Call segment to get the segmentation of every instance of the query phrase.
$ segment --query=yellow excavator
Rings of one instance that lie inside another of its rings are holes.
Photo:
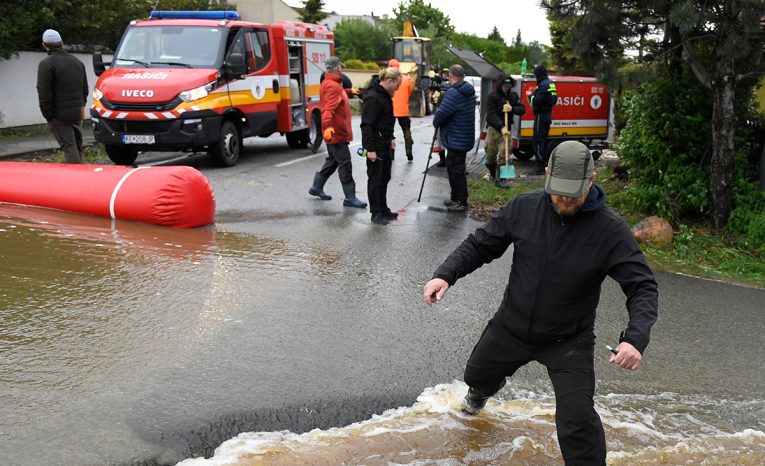
[[[430,77],[428,73],[430,69],[431,39],[419,36],[411,20],[404,20],[403,36],[392,37],[392,50],[391,57],[399,61],[401,72],[409,75],[412,81],[413,91],[409,103],[410,115],[422,117],[430,114]]]

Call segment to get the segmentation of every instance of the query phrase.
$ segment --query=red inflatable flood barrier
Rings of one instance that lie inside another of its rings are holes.
[[[215,206],[214,195],[206,177],[194,168],[182,166],[174,167],[131,167],[104,165],[55,164],[20,162],[0,162],[0,202],[37,206],[107,217],[181,228],[192,228],[213,223]]]

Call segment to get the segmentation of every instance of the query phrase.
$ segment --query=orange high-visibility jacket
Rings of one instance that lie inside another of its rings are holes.
[[[410,115],[409,110],[409,100],[412,93],[412,86],[411,79],[408,75],[403,75],[401,84],[399,88],[393,96],[393,101],[394,117],[407,117]]]

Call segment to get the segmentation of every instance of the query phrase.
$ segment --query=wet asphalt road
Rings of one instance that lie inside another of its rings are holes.
[[[334,175],[324,190],[333,195],[333,201],[321,201],[306,194],[314,172],[321,166],[324,154],[309,159],[310,153],[288,149],[282,139],[275,137],[251,143],[237,166],[225,169],[213,168],[207,160],[192,161],[212,182],[217,202],[216,226],[220,230],[265,236],[331,250],[338,260],[327,266],[327,275],[288,283],[282,305],[292,310],[263,323],[262,346],[254,346],[245,339],[231,339],[231,353],[260,353],[271,361],[266,372],[221,367],[218,354],[201,363],[211,365],[231,385],[252,384],[252,397],[235,402],[241,419],[217,433],[231,436],[238,430],[296,430],[343,425],[390,407],[411,404],[424,387],[460,378],[469,351],[499,303],[510,263],[509,254],[460,281],[447,295],[447,299],[430,310],[422,303],[421,289],[439,263],[479,222],[465,215],[446,213],[441,202],[448,197],[449,185],[441,172],[427,179],[421,204],[416,201],[432,133],[429,118],[414,119],[415,163],[407,163],[400,146],[388,194],[390,207],[401,210],[400,219],[384,228],[370,224],[368,212],[342,206],[340,183]],[[667,391],[737,398],[765,394],[762,327],[765,322],[762,309],[765,291],[657,272],[661,295],[661,313],[642,369],[632,374],[608,365],[606,350],[598,361],[599,390],[629,393],[653,393]],[[598,345],[613,344],[627,322],[623,294],[610,278],[604,285],[597,325]],[[540,366],[529,366],[516,375],[516,383],[533,387],[548,384]],[[354,174],[360,199],[366,200],[364,162],[354,157]],[[203,424],[226,413],[215,410],[192,413]],[[176,434],[185,437],[183,428]]]
[[[324,155],[288,149],[285,139],[276,136],[246,143],[247,150],[235,168],[216,168],[203,156],[184,157],[180,162],[198,168],[208,177],[217,199],[216,228],[220,236],[231,235],[264,251],[267,270],[259,262],[213,269],[213,289],[200,291],[200,299],[217,299],[220,312],[198,326],[209,335],[186,348],[168,347],[162,371],[143,383],[143,389],[122,394],[130,414],[114,416],[114,438],[104,431],[105,441],[91,438],[70,446],[61,463],[98,464],[170,464],[191,456],[210,455],[217,445],[243,431],[297,431],[346,425],[393,407],[411,405],[424,388],[462,378],[463,365],[486,322],[498,306],[510,267],[510,254],[463,279],[431,310],[422,303],[421,288],[448,253],[480,223],[466,215],[445,212],[442,201],[448,197],[448,183],[441,172],[427,179],[421,204],[416,202],[432,132],[428,119],[413,119],[415,162],[408,164],[400,147],[388,193],[390,207],[401,210],[399,220],[383,227],[370,224],[368,211],[343,207],[341,186],[335,174],[324,188],[334,199],[324,202],[306,194],[314,173],[321,166]],[[762,328],[765,291],[659,272],[661,311],[642,369],[632,374],[608,365],[605,347],[597,362],[598,392],[704,394],[725,399],[761,398],[765,390]],[[596,330],[599,346],[614,344],[627,319],[623,296],[614,281],[604,283]],[[516,386],[550,390],[542,367],[530,364],[511,379]],[[367,200],[364,161],[354,156],[354,174],[360,199]],[[43,438],[30,441],[33,452],[15,464],[36,464],[34,449],[45,450]],[[173,303],[162,309],[168,322],[173,321]],[[118,438],[127,430],[141,442]]]

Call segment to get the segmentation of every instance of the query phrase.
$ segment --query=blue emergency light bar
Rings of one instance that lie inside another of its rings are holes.
[[[232,20],[238,20],[240,15],[235,11],[155,11],[157,10],[151,12],[150,19],[210,19],[219,20],[223,19]]]

